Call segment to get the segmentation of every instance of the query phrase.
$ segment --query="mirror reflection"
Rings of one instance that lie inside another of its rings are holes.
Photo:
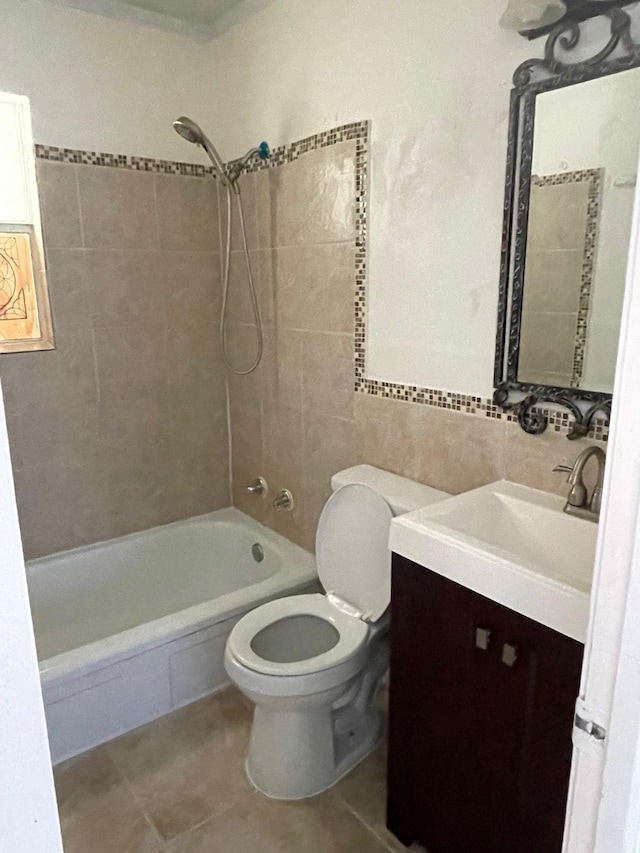
[[[519,382],[612,393],[615,369],[640,145],[640,69],[634,69],[539,94],[536,99],[534,135],[518,372]]]

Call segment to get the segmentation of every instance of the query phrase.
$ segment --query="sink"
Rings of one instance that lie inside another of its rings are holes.
[[[499,481],[395,518],[391,524],[390,548],[403,556],[480,594],[581,642],[585,640],[589,614],[589,602],[598,526],[590,521],[567,515],[562,511],[565,502],[563,498],[506,481]]]

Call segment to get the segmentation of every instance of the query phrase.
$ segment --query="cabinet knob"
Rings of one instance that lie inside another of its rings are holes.
[[[475,647],[486,652],[489,649],[491,640],[491,629],[477,627],[475,631]]]
[[[514,645],[507,643],[503,645],[502,659],[502,663],[509,667],[514,667],[517,661],[518,657],[518,648]]]

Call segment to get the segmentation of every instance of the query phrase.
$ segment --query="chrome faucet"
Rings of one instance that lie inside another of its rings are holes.
[[[568,494],[567,501],[564,507],[564,512],[589,520],[598,522],[600,513],[606,457],[605,453],[601,448],[591,444],[578,456],[573,466],[561,465],[556,466],[553,470],[559,472],[569,472],[568,483],[571,487]],[[583,478],[583,472],[586,464],[592,456],[596,456],[598,463],[597,481],[590,499]]]

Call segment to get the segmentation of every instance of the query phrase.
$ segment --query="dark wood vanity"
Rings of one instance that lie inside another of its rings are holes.
[[[572,728],[583,655],[583,645],[512,611],[394,553],[392,589],[390,718],[388,788],[388,827],[406,846],[416,841],[431,853],[560,853],[572,755]]]

